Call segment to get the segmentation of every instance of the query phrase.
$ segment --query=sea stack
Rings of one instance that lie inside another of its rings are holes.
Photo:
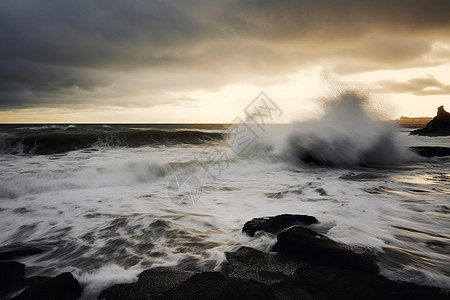
[[[412,131],[410,135],[433,136],[450,136],[450,113],[445,110],[444,106],[440,106],[437,111],[437,115],[429,122],[426,124],[425,128]]]

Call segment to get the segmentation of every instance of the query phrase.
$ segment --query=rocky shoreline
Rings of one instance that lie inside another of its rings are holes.
[[[410,135],[429,136],[450,136],[450,113],[445,110],[443,105],[437,108],[437,114],[432,120],[428,122],[424,128],[415,130],[410,133]]]
[[[246,223],[243,228],[243,233],[253,236],[262,231],[277,235],[277,241],[271,252],[266,253],[247,247],[241,247],[236,251],[226,253],[227,263],[223,272],[194,272],[169,268],[155,268],[143,271],[138,277],[138,281],[134,283],[114,285],[102,291],[98,298],[105,300],[136,299],[300,299],[448,299],[450,294],[449,290],[403,282],[392,281],[380,275],[373,253],[368,249],[337,243],[311,229],[309,225],[317,223],[317,219],[311,216],[286,214],[272,217],[256,218]],[[24,277],[25,266],[18,262],[9,260],[26,255],[38,254],[40,249],[8,249],[3,247],[0,251],[0,299],[76,299],[81,296],[83,289],[77,280],[69,273],[63,273],[53,278],[41,277]]]
[[[16,261],[2,261],[0,264],[0,299],[14,299],[18,300],[35,299],[56,299],[77,299],[82,295],[83,289],[79,282],[74,278],[72,274],[68,272],[62,273],[54,277],[35,276],[33,277],[25,277],[25,265]]]

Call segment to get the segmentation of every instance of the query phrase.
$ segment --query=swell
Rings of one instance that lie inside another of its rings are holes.
[[[100,147],[137,147],[151,145],[197,144],[223,139],[223,133],[186,130],[171,131],[167,130],[123,130],[125,131],[105,132],[50,132],[30,134],[22,136],[4,133],[0,135],[0,153],[17,154],[34,154],[43,155],[63,153],[75,150]]]

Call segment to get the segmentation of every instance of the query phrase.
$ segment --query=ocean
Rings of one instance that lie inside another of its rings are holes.
[[[361,106],[343,101],[334,105],[322,118],[289,124],[36,124],[0,125],[0,245],[35,246],[44,249],[44,253],[19,259],[27,268],[27,275],[55,275],[68,270],[85,286],[84,299],[94,299],[101,290],[116,283],[133,282],[142,270],[159,266],[167,266],[196,271],[221,270],[226,260],[223,252],[235,250],[244,245],[269,252],[276,240],[276,236],[261,233],[252,238],[240,232],[244,223],[253,218],[287,213],[313,215],[321,222],[311,227],[338,242],[367,247],[374,251],[382,274],[389,278],[446,288],[450,288],[450,156],[422,158],[409,147],[450,147],[450,138],[409,136],[410,129],[398,128],[393,124],[371,118]]]

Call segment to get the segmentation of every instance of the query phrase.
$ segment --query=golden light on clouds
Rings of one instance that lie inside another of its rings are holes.
[[[39,3],[6,1],[0,2],[0,18],[4,25],[0,30],[0,122],[229,122],[241,114],[244,106],[263,90],[287,111],[281,122],[305,118],[320,111],[320,99],[327,96],[327,84],[324,74],[343,87],[359,89],[385,105],[393,118],[401,116],[432,116],[437,105],[450,105],[450,82],[448,78],[450,62],[450,20],[447,13],[450,9],[449,1],[320,1],[278,1],[272,0],[226,1],[178,0],[137,2],[117,1],[114,6],[101,1],[81,1],[75,5],[71,2],[46,0]]]

